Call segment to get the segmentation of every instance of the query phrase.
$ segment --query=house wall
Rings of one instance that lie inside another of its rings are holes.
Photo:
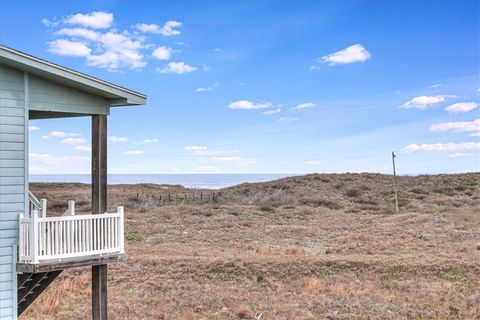
[[[26,204],[27,163],[26,159],[28,128],[27,112],[25,106],[25,89],[24,72],[0,65],[0,319],[16,319],[16,274],[15,269],[16,251],[13,247],[18,244],[18,215],[25,212]]]
[[[59,112],[85,114],[86,115],[99,114],[103,115],[108,114],[110,101],[101,97],[96,96],[71,88],[62,85],[62,84],[30,74],[28,77],[29,102],[28,106],[29,110],[52,112]]]
[[[50,80],[35,76],[0,63],[0,320],[17,319],[17,304],[16,245],[18,245],[18,219],[19,214],[25,213],[28,207],[28,119],[29,110],[39,111],[44,119],[54,114],[62,111],[66,115],[78,115],[109,114],[109,103],[107,99],[89,94],[63,85]]]

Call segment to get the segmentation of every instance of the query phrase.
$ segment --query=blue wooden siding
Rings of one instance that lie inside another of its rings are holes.
[[[94,114],[107,114],[108,112],[109,100],[83,92],[76,89],[70,88],[46,79],[41,78],[33,75],[29,75],[29,109],[39,111],[49,111],[73,113]]]
[[[14,245],[18,245],[18,215],[24,212],[25,208],[26,191],[25,187],[26,177],[26,130],[28,119],[26,119],[24,85],[24,73],[20,71],[0,65],[0,319],[16,319],[16,304],[15,297],[16,291],[15,258]]]
[[[48,118],[50,112],[58,112],[68,114],[82,114],[86,115],[99,114],[108,114],[110,101],[106,98],[66,86],[61,83],[29,74],[11,67],[0,65],[0,320],[16,319],[16,252],[13,248],[18,244],[18,217],[27,207],[26,199],[28,184],[28,110],[40,112]]]

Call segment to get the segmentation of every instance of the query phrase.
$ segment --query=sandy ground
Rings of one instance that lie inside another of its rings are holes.
[[[109,266],[109,313],[111,319],[415,319],[480,319],[480,173],[410,177],[400,177],[400,212],[395,214],[391,176],[371,174],[310,175],[257,184],[246,184],[218,191],[188,190],[178,186],[140,185],[116,185],[109,188],[109,203],[113,209],[117,204],[126,206],[126,261]],[[90,269],[67,269],[24,315],[23,319],[84,319],[90,317]],[[34,184],[30,187],[36,196],[48,198],[51,212],[64,212],[68,199],[75,199],[80,212],[89,212],[89,186],[78,184]]]

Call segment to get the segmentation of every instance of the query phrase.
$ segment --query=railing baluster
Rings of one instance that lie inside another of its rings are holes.
[[[117,212],[118,210],[119,216],[119,249],[121,253],[124,253],[124,207],[118,207]]]
[[[113,218],[110,218],[111,227],[112,231],[110,237],[112,238],[110,239],[111,245],[110,247],[111,249],[115,247],[115,240],[114,242],[115,236],[115,218],[111,217]]]
[[[74,220],[71,220],[69,224],[70,224],[69,237],[70,240],[69,253],[72,254],[74,253]]]
[[[110,248],[111,245],[110,242],[112,232],[111,227],[111,220],[110,218],[106,218],[108,225],[109,230],[108,234],[107,243],[107,248]]]
[[[78,251],[78,220],[74,220],[74,238],[73,249],[73,253],[77,253]]]
[[[115,248],[116,231],[116,218],[111,218],[112,230],[111,243],[111,247],[112,249]]]
[[[93,237],[92,250],[96,250],[96,221],[93,217],[92,220],[92,231]]]
[[[79,227],[78,234],[78,239],[77,252],[82,252],[83,235],[82,232],[82,221],[78,221],[78,229]]]
[[[89,220],[85,220],[86,239],[86,252],[89,252],[90,251],[89,246],[90,240],[89,225],[90,227]]]
[[[63,236],[63,221],[59,221],[59,229],[57,234],[59,239],[59,248],[57,254],[61,256],[62,254],[63,256],[63,243],[64,245]]]
[[[52,233],[54,238],[55,238],[55,246],[53,254],[55,255],[58,254],[58,248],[59,244],[58,239],[58,222],[54,222],[54,229]]]
[[[41,233],[42,245],[40,250],[40,254],[43,255],[47,254],[46,253],[46,233],[47,235],[46,228],[46,222],[42,222],[40,225],[40,229],[39,229]]]
[[[104,234],[105,236],[104,229],[105,231],[104,224],[104,219],[99,219],[100,223],[100,231],[99,235],[100,239],[100,250],[103,250],[104,248]]]
[[[71,251],[69,251],[70,241],[69,237],[70,233],[70,221],[65,221],[65,233],[64,237],[65,241],[64,253],[67,254]]]
[[[86,220],[82,220],[83,236],[84,240],[83,238],[83,251],[86,252],[87,250],[87,239],[86,224]]]
[[[117,241],[118,235],[117,237],[118,231],[118,227],[117,229],[118,224],[117,219],[119,219],[115,217],[115,218],[111,219],[113,220],[112,223],[113,223],[114,233],[112,239],[113,243],[113,247],[116,248],[118,247]]]
[[[107,241],[107,248],[111,248],[111,241],[110,243],[112,231],[111,228],[111,220],[110,218],[106,218],[108,226]]]
[[[52,255],[54,254],[55,242],[54,231],[55,233],[55,223],[54,221],[50,221],[49,223],[50,227],[49,229],[50,245],[51,243],[50,249],[50,253],[48,254]]]
[[[49,255],[50,253],[50,236],[49,238],[50,231],[49,226],[49,222],[45,222],[46,236],[46,246],[45,255]]]
[[[74,253],[74,220],[71,220],[70,223],[70,231],[69,229],[70,234],[69,236],[70,240],[70,244],[69,253],[72,254]]]
[[[93,232],[93,228],[92,221],[89,217],[88,223],[89,233],[89,251],[92,251]]]
[[[95,215],[64,216],[58,217],[48,217],[44,218],[38,216],[39,212],[35,209],[32,213],[30,218],[25,218],[25,216],[19,216],[19,242],[18,246],[19,250],[19,261],[26,263],[38,263],[48,259],[60,259],[108,253],[124,253],[124,228],[123,224],[124,218],[123,207],[118,207],[117,213],[111,213]]]
[[[87,246],[88,241],[87,224],[87,220],[82,220],[83,224],[84,243],[83,246],[83,252],[87,252],[88,251]]]
[[[79,252],[83,252],[83,245],[84,241],[83,232],[83,222],[81,219],[79,222],[79,239],[80,237],[79,246]]]
[[[103,217],[102,220],[104,221],[105,225],[105,230],[104,239],[105,245],[104,249],[108,249],[109,243],[108,244],[110,229],[109,231],[109,227],[108,218]]]

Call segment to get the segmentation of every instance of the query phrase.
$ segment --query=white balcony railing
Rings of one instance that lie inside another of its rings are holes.
[[[20,214],[19,227],[19,262],[29,264],[39,264],[50,261],[60,261],[78,258],[91,257],[124,253],[124,207],[118,207],[117,212],[113,213],[80,215],[76,215],[71,202],[65,216],[53,217],[46,217],[45,211],[43,216],[39,216],[39,211],[34,208],[31,212],[29,217]]]

